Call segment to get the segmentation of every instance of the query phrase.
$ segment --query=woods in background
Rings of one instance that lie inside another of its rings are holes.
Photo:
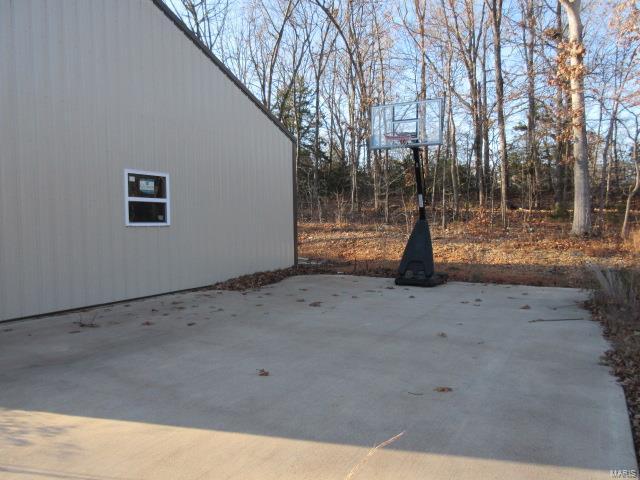
[[[365,210],[384,222],[398,222],[413,207],[410,150],[374,151],[368,149],[371,105],[435,97],[446,99],[444,144],[424,152],[426,184],[431,206],[444,224],[473,215],[496,212],[507,228],[507,209],[549,209],[555,217],[572,217],[572,233],[579,235],[600,231],[612,215],[621,218],[620,235],[627,236],[634,221],[634,197],[640,188],[640,12],[638,0],[614,2],[566,0],[276,0],[165,0],[203,41],[295,135],[298,141],[299,213],[309,220],[320,221],[353,218]]]

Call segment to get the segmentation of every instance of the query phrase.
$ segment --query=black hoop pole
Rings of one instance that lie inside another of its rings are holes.
[[[417,147],[412,147],[417,190],[417,196],[419,211],[419,220],[426,220],[426,213],[424,201],[424,192],[423,181],[420,158],[420,149]]]
[[[420,156],[420,147],[412,146],[416,182],[419,217],[407,242],[400,264],[395,282],[398,285],[404,285],[426,287],[433,287],[446,282],[447,278],[446,274],[434,272],[433,250],[429,227],[426,217],[426,212],[424,194],[424,184]]]

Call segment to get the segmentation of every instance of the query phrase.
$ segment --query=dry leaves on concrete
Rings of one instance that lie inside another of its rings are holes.
[[[449,387],[442,386],[434,388],[435,393],[436,392],[443,393],[447,393],[452,391],[453,389],[450,387]]]

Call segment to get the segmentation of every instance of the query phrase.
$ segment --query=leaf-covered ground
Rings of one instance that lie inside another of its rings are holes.
[[[510,227],[504,231],[496,220],[492,226],[489,221],[479,219],[467,222],[455,222],[443,229],[438,225],[431,228],[436,269],[448,273],[452,280],[576,287],[585,287],[586,265],[593,264],[616,268],[629,268],[640,264],[640,250],[631,241],[623,242],[616,235],[617,230],[589,238],[577,238],[569,235],[570,223],[566,221],[553,221],[543,213],[527,214],[526,222],[520,212],[511,212]],[[333,223],[299,223],[299,256],[314,260],[323,260],[335,265],[338,272],[393,276],[408,237],[406,226],[377,224],[376,223],[340,225]]]
[[[607,275],[600,275],[599,287],[593,293],[589,305],[595,319],[601,322],[604,328],[604,333],[612,347],[604,356],[603,361],[611,367],[613,373],[618,377],[625,392],[636,451],[636,456],[640,459],[640,275],[637,270],[621,272],[603,272]]]

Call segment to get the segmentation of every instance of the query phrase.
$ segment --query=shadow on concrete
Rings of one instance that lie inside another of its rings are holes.
[[[209,292],[192,292],[101,308],[95,318],[100,328],[77,329],[73,315],[13,324],[13,331],[0,335],[0,435],[7,446],[17,450],[33,442],[63,448],[70,426],[41,423],[31,412],[169,426],[325,443],[370,447],[404,430],[406,435],[386,449],[608,471],[634,461],[621,388],[597,361],[606,347],[597,326],[577,304],[585,295],[571,290],[456,283],[430,290],[402,288],[385,279],[342,276],[295,277],[256,292],[213,294]],[[531,318],[558,317],[558,308],[567,317],[584,316],[584,321],[530,323]],[[452,392],[437,392],[437,387],[450,387]],[[269,371],[269,376],[257,375],[260,368]]]

